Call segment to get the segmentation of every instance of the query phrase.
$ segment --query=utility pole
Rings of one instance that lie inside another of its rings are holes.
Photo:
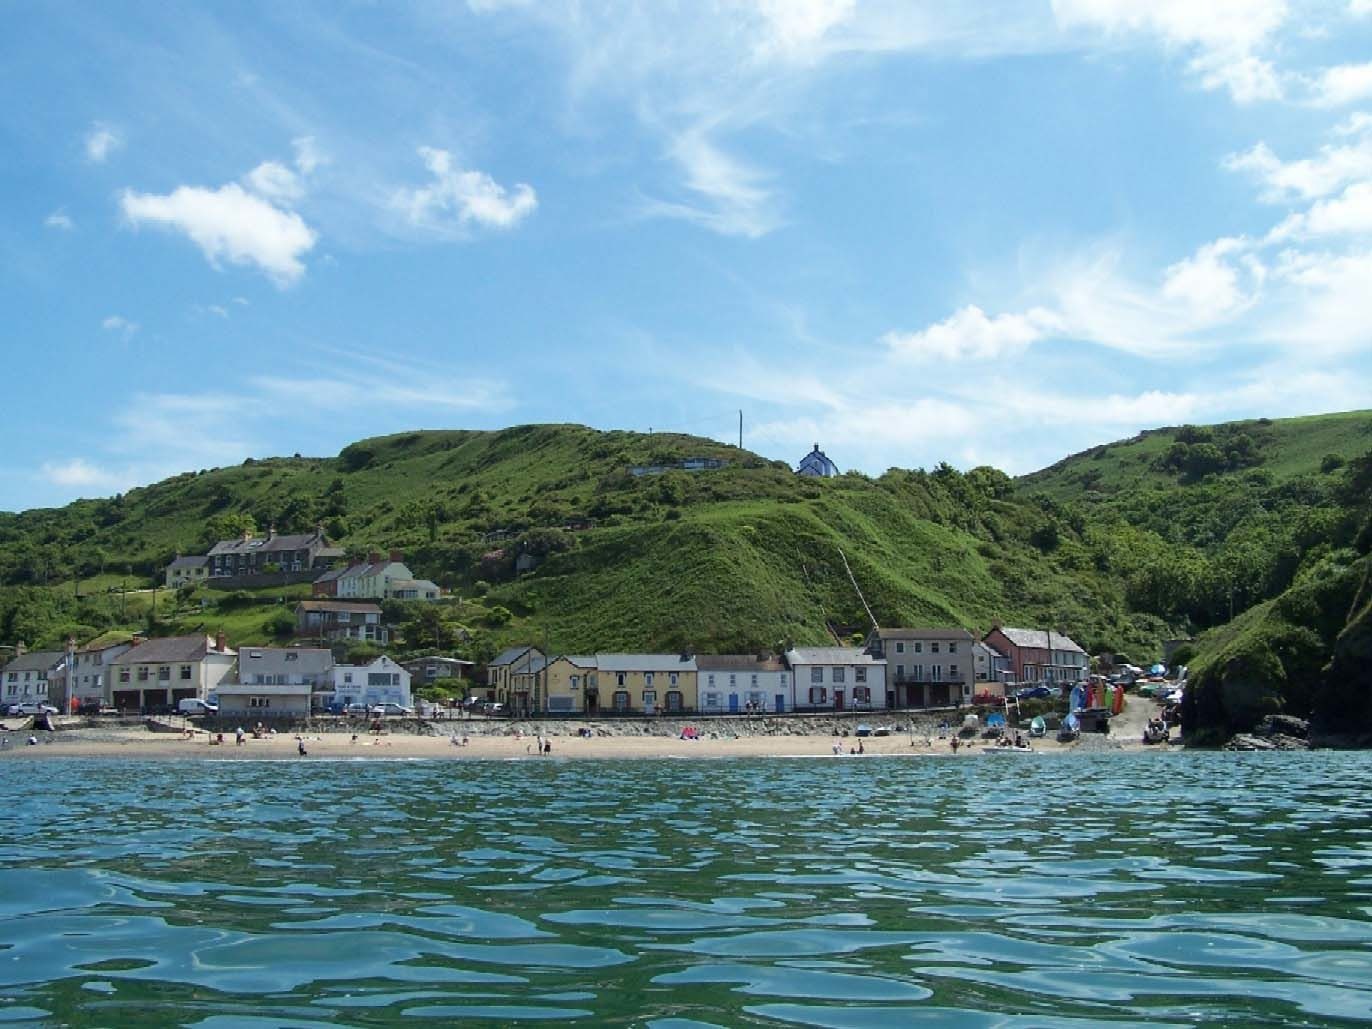
[[[739,433],[738,440],[739,438],[738,446],[741,451],[743,448],[743,410],[739,409]]]

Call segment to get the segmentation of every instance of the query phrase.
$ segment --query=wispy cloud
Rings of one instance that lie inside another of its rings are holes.
[[[140,325],[118,314],[108,316],[102,320],[101,326],[104,331],[115,334],[123,341],[127,342],[139,331]]]
[[[98,122],[92,125],[85,138],[84,145],[87,160],[93,163],[104,163],[108,157],[123,146],[124,142],[122,135],[112,126]]]
[[[44,221],[46,227],[68,232],[74,230],[75,226],[73,220],[60,208],[47,216]]]

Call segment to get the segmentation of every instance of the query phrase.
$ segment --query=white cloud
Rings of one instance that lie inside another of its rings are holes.
[[[1348,0],[1348,10],[1349,14],[1356,17],[1361,16],[1372,15],[1372,0]]]
[[[1265,267],[1252,255],[1243,253],[1248,247],[1247,241],[1237,238],[1223,238],[1201,247],[1192,255],[1165,270],[1161,295],[1167,300],[1178,302],[1202,325],[1226,318],[1251,304],[1255,298],[1254,290],[1265,277]],[[1239,255],[1243,268],[1236,267],[1229,258]]]
[[[245,185],[251,190],[268,201],[291,205],[298,201],[304,194],[304,188],[298,176],[290,169],[275,161],[266,161],[251,170],[244,178]]]
[[[473,224],[488,228],[509,229],[533,213],[537,206],[537,197],[532,187],[522,183],[507,191],[484,172],[456,168],[451,153],[441,149],[421,146],[418,152],[433,177],[431,184],[413,189],[400,189],[393,194],[392,203],[413,226],[447,235],[459,234]]]
[[[133,484],[117,471],[96,466],[84,458],[75,458],[61,462],[46,462],[41,466],[40,477],[53,484],[74,489],[86,489],[93,488],[112,492],[116,492]]]
[[[1235,101],[1241,103],[1281,98],[1282,80],[1270,62],[1256,54],[1287,19],[1290,10],[1284,0],[1164,0],[1053,0],[1053,13],[1062,28],[1095,30],[1113,38],[1136,33],[1156,37],[1168,47],[1194,51],[1191,70],[1199,75],[1204,89],[1227,89]]]
[[[1034,308],[1022,314],[1004,314],[989,318],[977,305],[966,305],[945,320],[918,331],[906,333],[892,332],[883,335],[882,340],[896,356],[923,361],[993,360],[1017,355],[1034,343],[1060,330],[1064,326],[1057,315],[1043,308]]]
[[[227,309],[221,305],[209,305],[206,309],[208,312],[222,319],[227,319],[229,315]]]
[[[166,195],[142,194],[126,189],[120,200],[125,219],[135,226],[150,224],[181,232],[193,241],[213,266],[226,259],[231,264],[256,266],[283,288],[297,281],[306,271],[301,258],[313,248],[318,237],[297,213],[280,208],[232,182],[216,189],[182,185]]]
[[[104,331],[118,334],[123,341],[128,341],[139,331],[140,325],[117,314],[108,316],[102,321],[101,326]]]
[[[1273,242],[1281,242],[1295,238],[1349,235],[1372,234],[1372,179],[1349,185],[1339,196],[1322,200],[1313,205],[1306,211],[1290,215],[1270,233],[1268,239]]]
[[[1346,145],[1323,145],[1316,157],[1284,162],[1264,143],[1258,143],[1249,151],[1228,156],[1223,164],[1228,170],[1252,173],[1265,187],[1261,198],[1274,204],[1292,199],[1312,199],[1330,194],[1348,183],[1372,176],[1372,135]]]
[[[87,158],[91,163],[104,163],[112,153],[123,145],[123,137],[113,128],[105,124],[96,122],[85,137],[84,145]]]
[[[757,8],[766,25],[767,33],[757,49],[759,56],[784,55],[795,55],[809,49],[833,29],[851,18],[856,8],[856,0],[757,0]]]
[[[58,209],[47,216],[44,222],[45,226],[63,231],[71,231],[75,228],[73,220],[61,209]]]
[[[1319,106],[1340,106],[1372,98],[1372,63],[1340,65],[1326,69],[1315,79],[1312,85],[1314,95],[1313,102]]]
[[[1372,113],[1364,112],[1355,112],[1333,129],[1334,134],[1341,136],[1360,136],[1366,134],[1372,134]]]

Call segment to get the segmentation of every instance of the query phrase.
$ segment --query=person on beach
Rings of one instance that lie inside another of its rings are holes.
[[[299,756],[307,756],[307,751],[304,739],[297,736],[297,747]]]
[[[236,745],[241,746],[245,743],[245,734],[244,730],[241,726],[236,729]]]
[[[953,753],[956,754],[959,748],[960,742],[958,737],[954,736],[950,741],[950,745]]]
[[[551,754],[552,746],[550,737],[543,742],[543,754],[546,756]]]

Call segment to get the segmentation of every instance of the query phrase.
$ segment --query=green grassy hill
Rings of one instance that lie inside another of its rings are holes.
[[[891,470],[876,480],[856,473],[818,481],[737,448],[689,436],[597,431],[573,425],[522,426],[495,432],[421,431],[359,441],[332,458],[278,458],[186,474],[110,499],[78,502],[59,509],[0,515],[0,642],[46,645],[119,627],[163,632],[224,629],[236,643],[258,643],[289,634],[289,608],[309,587],[174,596],[152,590],[174,553],[200,553],[213,541],[247,529],[301,532],[320,524],[353,555],[399,548],[415,572],[450,589],[453,598],[434,605],[387,604],[389,618],[401,625],[399,651],[439,647],[480,661],[509,641],[532,640],[562,651],[629,649],[753,650],[850,638],[870,625],[844,558],[880,624],[959,624],[980,631],[997,621],[1065,630],[1089,648],[1153,660],[1164,638],[1199,633],[1199,668],[1266,632],[1247,631],[1277,610],[1299,627],[1297,596],[1329,569],[1352,566],[1366,497],[1364,455],[1372,450],[1372,414],[1166,429],[1081,454],[1016,482],[994,469]],[[687,458],[718,458],[724,468],[633,476],[631,466],[673,466]],[[1320,655],[1333,645],[1335,616],[1321,616]],[[519,554],[537,558],[535,571],[515,574]]]

